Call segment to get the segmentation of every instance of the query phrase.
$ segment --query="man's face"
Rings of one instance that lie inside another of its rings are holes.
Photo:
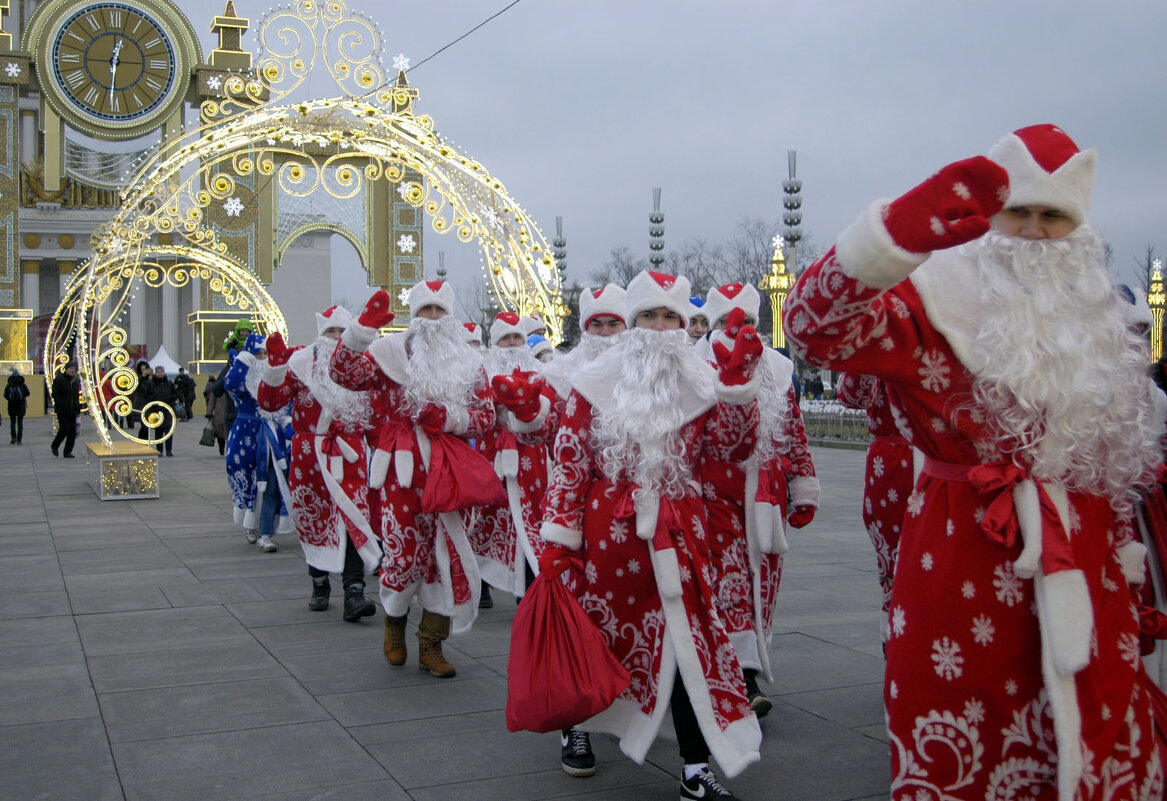
[[[511,348],[523,346],[525,342],[523,335],[516,332],[511,332],[501,337],[495,345],[500,348]]]
[[[590,319],[585,328],[587,333],[603,337],[607,337],[617,334],[626,330],[626,326],[623,320],[618,317],[610,315],[599,315]]]
[[[439,319],[448,315],[447,310],[436,304],[427,304],[417,311],[415,316],[426,319]]]
[[[164,379],[166,376],[165,369],[161,367],[155,369],[154,376],[159,379]]]
[[[992,218],[993,228],[1004,234],[1029,239],[1060,239],[1069,235],[1077,226],[1073,220],[1063,212],[1053,207],[1041,205],[1030,205],[1026,206],[1011,206],[1004,209]]]
[[[685,321],[676,311],[663,306],[644,310],[638,313],[635,322],[635,327],[657,331],[675,330],[682,328]]]
[[[77,370],[75,366],[70,366],[66,368],[65,373],[70,377],[76,377]]]
[[[345,329],[341,327],[332,326],[325,329],[322,333],[323,336],[334,340],[340,340]]]

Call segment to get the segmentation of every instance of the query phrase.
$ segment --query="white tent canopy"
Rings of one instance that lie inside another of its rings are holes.
[[[160,346],[157,352],[149,359],[149,363],[152,369],[162,366],[168,375],[177,375],[180,365],[172,359],[163,346]]]

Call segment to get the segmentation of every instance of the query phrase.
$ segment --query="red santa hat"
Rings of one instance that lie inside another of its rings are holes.
[[[500,312],[492,323],[489,331],[491,344],[496,345],[502,337],[515,332],[520,335],[525,343],[527,335],[522,324],[522,318],[515,312]]]
[[[739,308],[750,318],[756,322],[759,318],[760,304],[760,296],[758,290],[751,284],[739,282],[735,282],[710,289],[707,296],[707,301],[702,311],[706,316],[711,327],[716,325],[723,318],[727,316],[732,309]]]
[[[690,313],[690,284],[687,278],[680,276],[674,276],[646,269],[633,278],[626,289],[627,320],[630,326],[634,326],[636,318],[641,311],[664,307],[678,314],[682,320],[682,327],[687,327]]]
[[[453,314],[454,296],[451,285],[441,281],[421,281],[413,286],[408,292],[408,302],[411,312],[415,312],[428,305],[435,305],[445,310],[447,314]]]
[[[580,295],[579,304],[581,328],[585,329],[591,320],[599,316],[610,316],[615,317],[626,323],[626,291],[612,282],[598,290],[585,289]]]
[[[317,335],[321,337],[326,329],[336,327],[334,328],[346,329],[352,324],[353,318],[351,314],[348,310],[341,306],[333,305],[322,312],[315,315],[317,331]]]
[[[464,322],[463,326],[466,332],[465,339],[468,343],[482,345],[481,334],[481,326],[474,322]]]
[[[1007,171],[1010,183],[1007,206],[1048,205],[1065,213],[1078,225],[1086,221],[1093,188],[1097,156],[1095,149],[1082,151],[1064,131],[1054,125],[1042,124],[1019,129],[998,141],[987,156]]]

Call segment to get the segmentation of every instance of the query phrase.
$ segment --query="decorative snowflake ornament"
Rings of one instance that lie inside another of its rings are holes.
[[[21,69],[19,64],[15,62],[8,62],[5,68],[5,71],[8,76],[14,78],[19,76],[21,72]]]
[[[780,235],[775,235],[771,241],[771,245],[774,249],[778,249],[784,247],[784,238]]]
[[[397,241],[397,246],[400,251],[408,254],[412,254],[416,246],[416,241],[412,234],[402,234]]]
[[[399,301],[402,305],[408,305],[409,297],[409,289],[405,288],[399,292],[397,297]]]
[[[238,197],[232,197],[225,200],[223,207],[228,217],[239,217],[245,205]]]
[[[410,66],[410,59],[402,53],[399,53],[393,60],[393,66],[395,70],[402,71],[408,70]]]
[[[222,85],[222,76],[214,75],[207,78],[207,84],[208,88],[215,91],[219,91]]]

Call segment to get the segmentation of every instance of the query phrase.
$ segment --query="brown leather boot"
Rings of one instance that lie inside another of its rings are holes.
[[[407,651],[405,637],[405,631],[407,616],[395,617],[386,615],[383,650],[386,661],[392,666],[401,666],[405,664],[407,657]]]
[[[456,675],[456,668],[446,660],[442,652],[442,641],[448,637],[450,628],[450,618],[424,609],[417,635],[419,642],[419,669],[428,671],[434,676],[440,678],[448,678]]]

